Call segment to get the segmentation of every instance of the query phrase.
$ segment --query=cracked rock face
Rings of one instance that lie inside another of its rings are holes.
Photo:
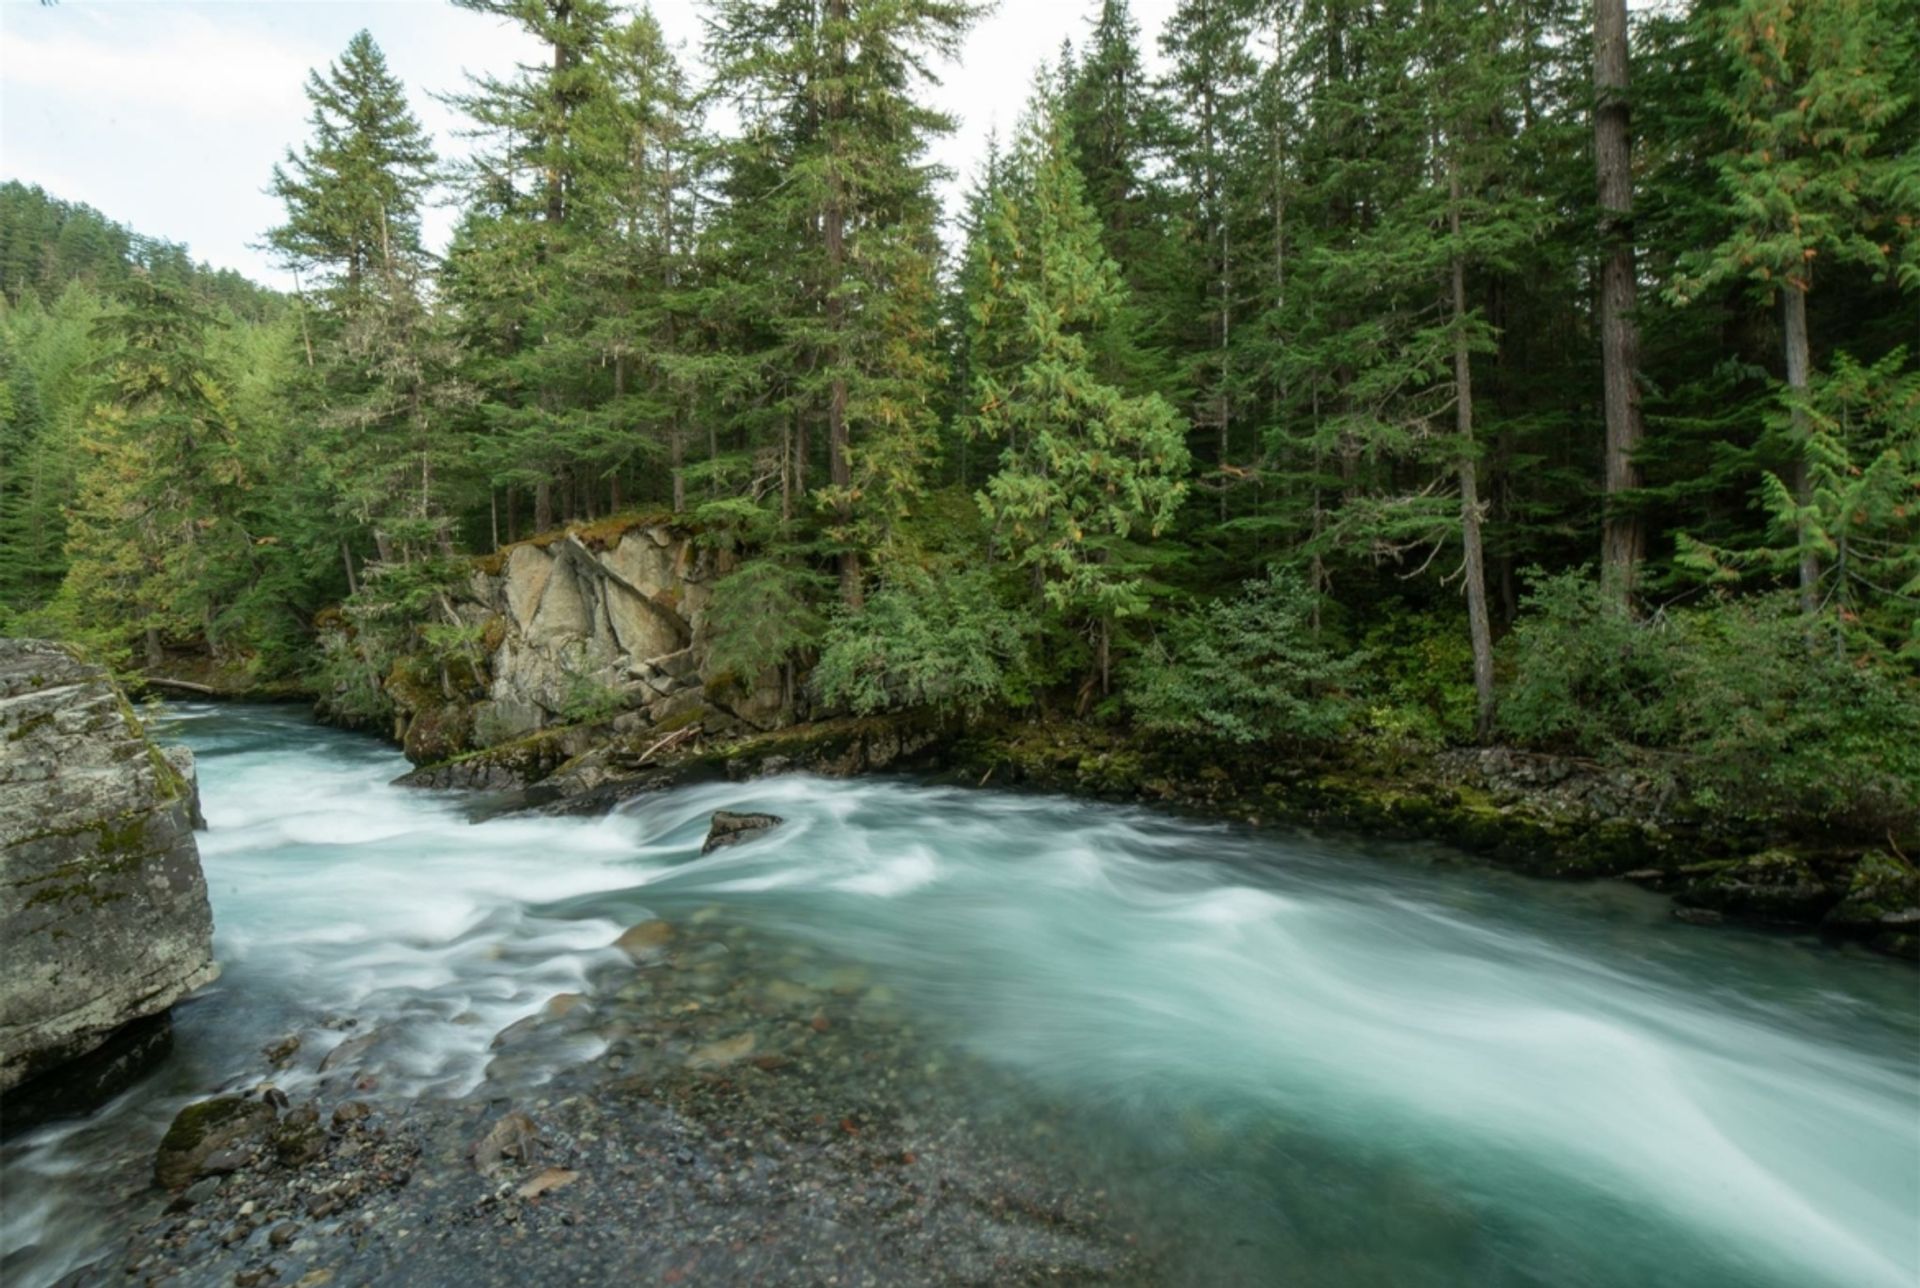
[[[211,915],[193,831],[198,811],[191,756],[178,749],[163,753],[151,743],[108,673],[50,642],[0,639],[0,1092],[97,1048],[119,1028],[159,1013],[218,973],[211,953]]]

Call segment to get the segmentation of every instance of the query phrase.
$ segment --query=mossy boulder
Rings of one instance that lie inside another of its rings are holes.
[[[473,744],[474,720],[472,706],[457,704],[431,706],[417,710],[405,730],[402,750],[413,764],[431,764],[447,760],[470,750]]]
[[[238,1096],[221,1096],[188,1105],[178,1113],[161,1142],[155,1157],[154,1176],[157,1183],[168,1190],[180,1190],[202,1176],[233,1169],[226,1165],[251,1146],[265,1140],[274,1128],[278,1114],[272,1103]]]
[[[1682,907],[1711,910],[1736,919],[1767,924],[1807,925],[1818,922],[1838,900],[1839,896],[1805,858],[1784,850],[1769,850],[1745,858],[1692,865],[1680,870],[1685,882],[1674,897]]]
[[[1876,850],[1863,856],[1855,867],[1842,899],[1828,912],[1822,924],[1825,929],[1848,937],[1863,938],[1876,948],[1897,956],[1920,960],[1920,873],[1911,864]]]

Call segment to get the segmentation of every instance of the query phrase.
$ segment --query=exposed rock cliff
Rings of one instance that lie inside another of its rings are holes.
[[[192,830],[197,811],[190,754],[156,749],[107,674],[51,643],[0,639],[0,1091],[93,1049],[123,1026],[158,1013],[217,973],[211,954],[211,914]]]
[[[632,519],[570,529],[513,545],[476,564],[468,586],[443,606],[443,617],[459,620],[461,641],[405,656],[383,680],[384,694],[395,710],[394,736],[416,764],[436,764],[473,751],[518,743],[561,725],[612,724],[623,734],[673,730],[698,720],[713,729],[769,729],[781,722],[782,698],[779,673],[739,678],[711,666],[708,615],[715,581],[729,570],[729,555],[701,547],[690,533],[671,524]],[[342,630],[322,647],[351,647]]]

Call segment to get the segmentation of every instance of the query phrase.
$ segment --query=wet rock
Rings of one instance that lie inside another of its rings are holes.
[[[348,1101],[337,1106],[332,1116],[332,1122],[336,1130],[364,1120],[370,1116],[371,1110],[366,1103],[359,1101]]]
[[[1824,883],[1805,860],[1789,852],[1776,850],[1733,861],[1694,865],[1681,871],[1686,881],[1675,898],[1684,908],[1709,910],[1748,921],[1779,924],[1804,924],[1817,921],[1837,900],[1836,894]]]
[[[270,1064],[277,1068],[282,1067],[289,1062],[302,1046],[301,1038],[297,1035],[289,1035],[263,1048],[262,1052]]]
[[[578,1179],[578,1172],[559,1168],[548,1168],[518,1187],[515,1192],[520,1198],[534,1198],[546,1193],[567,1187]]]
[[[626,931],[614,941],[613,946],[637,961],[648,960],[659,956],[675,935],[673,927],[665,921],[656,919],[640,923]]]
[[[282,1222],[269,1233],[269,1245],[276,1249],[282,1249],[289,1245],[298,1235],[299,1227],[292,1222]]]
[[[277,1158],[283,1165],[298,1167],[321,1156],[327,1146],[326,1133],[320,1122],[318,1111],[309,1105],[288,1111],[272,1131],[270,1142]]]
[[[702,855],[717,849],[747,841],[785,822],[781,817],[764,813],[738,813],[722,810],[713,814],[708,835],[702,847]]]
[[[278,1115],[271,1104],[236,1096],[222,1096],[188,1105],[178,1113],[161,1143],[155,1159],[154,1178],[164,1188],[178,1191],[203,1176],[236,1170],[245,1164],[248,1154],[237,1147],[262,1140],[272,1128]]]
[[[1674,907],[1673,914],[1674,919],[1686,924],[1704,926],[1715,926],[1723,924],[1726,919],[1723,913],[1712,909],[1682,906]]]
[[[709,1043],[695,1049],[688,1058],[687,1065],[693,1069],[705,1069],[721,1067],[746,1058],[754,1052],[757,1044],[757,1036],[750,1031],[729,1038]]]
[[[499,1119],[473,1148],[473,1159],[476,1170],[487,1179],[495,1179],[511,1164],[530,1164],[538,1147],[539,1133],[536,1124],[524,1112],[510,1111]]]
[[[356,1062],[373,1046],[378,1037],[378,1033],[367,1033],[344,1041],[335,1046],[323,1059],[319,1067],[321,1073],[328,1073]]]
[[[1842,900],[1830,910],[1822,924],[1825,930],[1865,940],[1873,947],[1896,956],[1920,959],[1920,871],[1892,856],[1876,851],[1864,856],[1855,867]]]

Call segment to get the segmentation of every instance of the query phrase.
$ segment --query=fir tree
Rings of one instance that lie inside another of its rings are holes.
[[[1814,431],[1806,412],[1815,367],[1807,301],[1823,265],[1859,265],[1919,286],[1912,212],[1901,203],[1920,191],[1920,154],[1892,143],[1885,132],[1910,104],[1916,39],[1909,6],[1887,0],[1735,1],[1703,5],[1698,14],[1732,75],[1715,103],[1733,129],[1734,145],[1717,164],[1721,188],[1736,217],[1719,245],[1686,259],[1687,270],[1673,289],[1683,303],[1718,281],[1743,278],[1761,298],[1779,303],[1793,493],[1804,508],[1811,500]],[[1811,522],[1802,525],[1798,577],[1802,607],[1811,613],[1823,602],[1819,533]]]
[[[1103,692],[1110,684],[1114,624],[1146,607],[1142,573],[1129,543],[1134,534],[1155,536],[1170,523],[1184,494],[1187,457],[1180,418],[1158,394],[1129,395],[1096,374],[1088,336],[1111,324],[1124,303],[1124,284],[1101,244],[1100,229],[1071,156],[1064,110],[1057,92],[1044,81],[1016,142],[1008,181],[990,213],[981,293],[972,302],[977,371],[972,417],[973,433],[1004,445],[1000,467],[977,498],[999,545],[1026,571],[1045,606],[1070,622],[1092,626],[1096,674]]]
[[[743,117],[743,137],[731,160],[732,241],[759,263],[797,253],[805,267],[794,282],[761,332],[796,375],[791,413],[804,423],[823,422],[828,479],[814,494],[829,516],[829,535],[837,550],[843,601],[858,605],[863,595],[863,556],[887,545],[889,531],[921,487],[934,436],[930,413],[940,375],[934,342],[938,315],[936,213],[927,143],[953,123],[915,97],[934,58],[951,56],[981,8],[964,0],[779,0],[772,4],[719,0],[710,27],[709,62]]]

